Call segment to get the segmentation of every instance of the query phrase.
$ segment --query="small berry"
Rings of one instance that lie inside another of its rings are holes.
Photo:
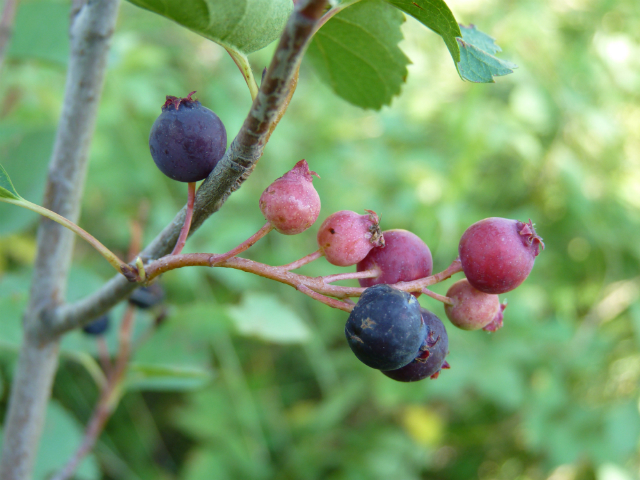
[[[151,129],[149,140],[150,151],[154,161],[160,170],[170,178],[183,182],[195,182],[206,178],[223,156],[227,145],[227,139],[225,127],[216,114],[210,110],[202,106],[200,102],[190,97],[196,92],[191,92],[186,98],[167,96],[160,115],[155,121]]]
[[[498,312],[501,312],[500,304],[498,295],[484,293],[478,290],[471,285],[467,279],[462,279],[452,285],[447,292],[446,296],[453,300],[453,305],[445,304],[445,313],[453,325],[464,330],[477,330],[485,327],[494,320]]]
[[[350,347],[358,359],[370,367],[382,370],[393,370],[401,367],[412,361],[419,353],[426,335],[425,325],[422,319],[419,303],[412,295],[385,285],[376,285],[365,290],[358,302],[350,314],[345,327],[345,334]]]
[[[259,201],[260,208],[264,216],[275,228],[278,232],[288,235],[294,235],[302,232],[309,228],[316,220],[319,214],[321,205],[319,196],[312,183],[313,176],[320,178],[316,172],[310,171],[307,163],[304,159],[295,164],[294,168],[273,182],[262,194]]]
[[[448,353],[448,336],[445,328],[441,320],[433,313],[421,307],[421,312],[423,320],[426,326],[426,335],[418,356],[410,363],[398,369],[389,371],[382,371],[386,376],[400,382],[412,382],[421,380],[429,377],[433,379],[437,379],[441,369],[446,369],[450,368],[445,358]]]
[[[396,229],[383,232],[385,246],[373,248],[365,258],[357,264],[357,272],[373,269],[377,267],[382,272],[377,277],[360,279],[359,282],[362,287],[368,287],[378,284],[394,284],[398,282],[410,281],[426,277],[431,275],[433,267],[432,255],[427,245],[416,235],[406,230]],[[414,293],[416,297],[420,294]]]
[[[165,297],[164,289],[157,282],[150,285],[137,288],[128,299],[129,303],[141,309],[149,309],[163,302]]]
[[[110,324],[110,319],[108,315],[109,314],[105,314],[88,324],[83,327],[83,332],[88,335],[97,336],[104,334],[109,328]]]
[[[367,209],[368,215],[360,215],[352,211],[343,210],[330,215],[320,226],[317,236],[317,242],[321,251],[330,263],[337,266],[347,266],[356,264],[365,258],[372,248],[384,246],[384,239],[380,231],[378,215],[374,212]]]
[[[492,217],[480,221],[470,226],[463,234],[459,246],[460,259],[464,273],[471,285],[483,292],[493,294],[505,293],[514,289],[524,281],[532,270],[535,259],[539,252],[540,248],[545,249],[541,238],[537,235],[531,222],[527,223],[502,218]]]

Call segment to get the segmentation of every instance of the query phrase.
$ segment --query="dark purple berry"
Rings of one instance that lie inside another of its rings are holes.
[[[319,214],[321,205],[320,198],[312,183],[314,175],[319,178],[316,172],[310,171],[307,162],[303,159],[295,165],[293,169],[273,182],[262,194],[259,201],[260,209],[265,217],[275,228],[278,232],[288,235],[298,234],[310,227],[316,220]]]
[[[385,245],[384,240],[379,228],[379,219],[375,212],[367,210],[368,214],[362,215],[352,211],[343,210],[330,215],[320,226],[317,236],[317,243],[326,258],[331,264],[339,266],[347,266],[356,264],[365,258],[372,248]]]
[[[426,336],[425,326],[420,311],[420,306],[415,297],[406,292],[381,284],[366,289],[349,316],[345,328],[345,332],[348,343],[357,358],[370,367],[382,370],[393,370],[401,367],[412,361],[420,352],[420,348]]]
[[[492,217],[480,221],[472,225],[464,232],[459,245],[459,254],[464,273],[471,285],[483,292],[493,294],[505,293],[514,289],[526,279],[530,272],[541,247],[545,249],[541,238],[536,234],[532,222],[527,223],[496,217]]]
[[[421,312],[423,320],[426,326],[426,334],[420,352],[412,362],[396,370],[386,371],[381,372],[388,377],[401,382],[412,382],[421,380],[428,377],[433,379],[437,378],[441,369],[449,369],[449,364],[444,360],[448,352],[448,336],[445,328],[441,320],[433,313],[421,307]]]
[[[128,299],[129,303],[141,309],[149,309],[163,302],[165,297],[164,289],[157,282],[150,285],[137,288]]]
[[[357,272],[373,269],[377,267],[382,272],[377,277],[360,279],[359,282],[362,287],[368,287],[378,284],[394,284],[398,282],[406,282],[426,277],[431,275],[433,267],[432,255],[427,245],[416,235],[406,230],[396,229],[382,232],[386,244],[382,247],[374,247],[365,258],[357,264]],[[414,293],[416,297],[420,293]]]
[[[200,102],[190,97],[196,92],[191,92],[187,97],[183,98],[168,96],[161,113],[152,126],[149,139],[149,144],[152,157],[159,169],[170,178],[183,182],[195,182],[206,178],[223,156],[227,145],[227,139],[225,127],[216,114],[210,110],[202,106]]]
[[[83,331],[85,334],[97,336],[104,334],[108,329],[110,325],[110,319],[107,313],[88,324],[83,327]]]

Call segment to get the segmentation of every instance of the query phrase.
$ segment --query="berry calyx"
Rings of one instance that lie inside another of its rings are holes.
[[[492,321],[483,328],[484,331],[493,332],[497,331],[499,329],[503,326],[504,311],[507,306],[506,300],[504,303],[500,304],[500,308],[494,317]]]
[[[445,313],[453,325],[464,330],[477,330],[485,327],[495,319],[497,314],[501,311],[499,299],[498,295],[484,293],[478,290],[471,285],[467,279],[462,279],[452,285],[447,292],[446,296],[450,298],[454,305],[445,304]]]
[[[419,355],[427,334],[418,301],[410,294],[393,288],[387,285],[376,285],[365,290],[358,302],[350,314],[345,327],[345,334],[349,345],[357,358],[371,368],[383,370],[394,370],[406,365]]]
[[[155,121],[151,129],[149,140],[150,152],[155,163],[164,174],[173,179],[183,182],[195,182],[206,178],[223,156],[227,145],[227,137],[225,127],[217,115],[192,97],[195,91],[183,98],[171,96],[167,96],[160,115]]]
[[[330,215],[320,226],[317,236],[317,242],[320,250],[331,264],[338,266],[347,266],[356,264],[365,258],[372,248],[384,246],[385,242],[379,227],[379,219],[376,213],[370,210],[364,210],[369,213],[364,216],[352,211],[343,210]]]
[[[448,336],[445,328],[441,320],[434,314],[427,309],[421,308],[421,315],[426,327],[426,335],[419,353],[414,360],[403,367],[389,371],[383,371],[382,373],[396,381],[405,382],[412,382],[421,380],[426,378],[437,379],[441,369],[446,369],[450,368],[445,358],[448,353]]]
[[[396,229],[382,232],[386,244],[382,247],[374,247],[364,259],[357,264],[357,272],[378,268],[381,272],[377,277],[360,279],[359,282],[362,287],[368,287],[378,284],[394,284],[398,282],[410,281],[430,276],[433,269],[433,262],[431,253],[427,245],[416,235],[406,230]],[[413,293],[417,297],[421,293]]]
[[[480,221],[470,226],[463,234],[459,246],[459,252],[461,264],[466,277],[475,288],[485,293],[496,294],[508,292],[520,285],[527,277],[531,271],[536,257],[544,246],[541,238],[536,233],[532,222],[524,223],[519,221],[495,217],[491,217]]]
[[[321,206],[320,198],[312,183],[313,176],[320,178],[316,172],[310,170],[307,162],[303,159],[297,163],[291,170],[273,182],[262,194],[259,201],[260,210],[277,231],[286,235],[292,235],[300,233],[309,228],[316,220],[319,214]]]

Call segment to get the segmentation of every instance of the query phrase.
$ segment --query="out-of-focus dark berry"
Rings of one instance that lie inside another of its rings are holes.
[[[163,302],[165,297],[165,292],[161,285],[157,283],[152,283],[154,284],[137,288],[128,299],[129,303],[141,309],[149,309]]]
[[[110,324],[110,319],[108,315],[109,314],[105,314],[88,324],[83,327],[83,331],[85,334],[97,336],[104,334],[109,328]]]
[[[339,266],[347,266],[356,264],[365,258],[372,248],[385,245],[384,239],[380,231],[378,215],[374,212],[367,209],[368,214],[362,215],[352,211],[343,210],[330,215],[320,226],[317,236],[317,243],[326,258],[331,264]]]
[[[382,370],[394,370],[412,361],[420,352],[426,333],[425,325],[422,319],[419,302],[410,294],[382,284],[366,289],[349,316],[345,328],[345,334],[350,347],[358,359],[370,367]]]
[[[381,271],[380,275],[374,278],[368,278],[358,279],[361,287],[368,287],[378,284],[394,284],[398,282],[406,282],[426,277],[431,275],[433,267],[432,255],[427,245],[416,235],[406,230],[396,229],[383,232],[385,247],[374,247],[365,258],[356,265],[358,272],[372,269],[376,267]],[[420,294],[414,293],[416,297]]]
[[[445,304],[445,313],[453,325],[464,330],[477,330],[483,328],[493,321],[501,310],[498,295],[484,293],[476,289],[469,283],[467,279],[462,279],[452,285],[449,289],[446,295],[452,300],[453,305]]]
[[[449,364],[444,360],[448,352],[448,336],[445,328],[441,320],[433,313],[421,307],[421,312],[423,320],[426,326],[426,335],[418,355],[412,362],[398,369],[389,371],[382,371],[386,376],[400,382],[412,382],[421,380],[428,377],[434,379],[438,377],[440,370],[449,368]]]
[[[203,107],[200,102],[190,97],[196,92],[191,92],[187,97],[183,98],[168,96],[160,115],[155,121],[151,129],[149,140],[150,151],[154,161],[160,170],[170,178],[183,182],[195,182],[206,178],[223,156],[227,145],[227,139],[225,127],[216,114],[207,108]]]
[[[316,172],[310,171],[307,162],[303,159],[295,165],[293,169],[273,182],[262,194],[259,201],[260,208],[264,216],[275,228],[278,232],[288,235],[298,234],[309,228],[316,220],[319,214],[321,205],[319,196],[312,183],[314,174],[319,178]]]
[[[527,223],[496,217],[492,217],[480,221],[470,226],[465,232],[460,240],[459,249],[460,260],[466,277],[475,288],[485,293],[496,294],[508,292],[520,285],[528,277],[541,246],[544,250],[544,245],[541,238],[536,234],[532,222]]]

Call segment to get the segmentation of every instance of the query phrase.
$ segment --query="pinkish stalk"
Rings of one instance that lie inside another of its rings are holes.
[[[354,306],[353,302],[342,301],[332,298],[326,296],[318,293],[314,291],[305,285],[301,284],[296,288],[301,292],[316,300],[317,300],[331,307],[339,309],[347,312],[351,312],[353,310]]]
[[[322,257],[324,254],[320,249],[314,252],[305,256],[300,259],[293,262],[276,268],[285,269],[283,270],[289,271],[297,269],[304,265],[308,264],[317,259]]]
[[[259,240],[265,236],[274,229],[273,225],[268,221],[264,226],[253,235],[233,249],[223,254],[211,256],[210,265],[213,266],[239,254],[245,251],[254,245]]]
[[[341,280],[353,279],[368,278],[374,278],[378,276],[381,272],[379,268],[375,268],[359,272],[351,272],[339,274],[330,275],[322,277],[324,283],[329,284]]]
[[[422,288],[421,292],[428,296],[448,305],[453,305],[453,302],[451,298],[436,293],[426,288]]]
[[[188,200],[184,223],[180,232],[178,240],[171,254],[172,255],[178,255],[182,250],[187,240],[191,224],[193,214],[193,210],[195,199],[195,194],[196,182],[188,182]]]

